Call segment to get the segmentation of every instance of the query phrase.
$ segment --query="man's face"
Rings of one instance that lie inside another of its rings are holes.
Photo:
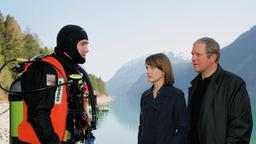
[[[213,61],[210,56],[210,58],[208,58],[206,51],[206,44],[201,42],[198,42],[194,44],[191,54],[192,54],[192,61],[194,70],[199,73],[207,73],[207,72],[214,61]]]
[[[88,44],[89,44],[88,40],[80,40],[77,44],[77,49],[79,53],[81,56],[82,57],[85,59],[86,59],[86,53],[90,52],[89,51],[88,48]]]

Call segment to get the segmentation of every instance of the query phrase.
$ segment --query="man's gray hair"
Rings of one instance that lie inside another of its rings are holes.
[[[202,37],[204,38],[201,38],[196,41],[195,42],[194,44],[198,43],[202,43],[206,44],[206,50],[208,57],[209,58],[212,54],[216,54],[217,56],[216,61],[218,64],[220,57],[220,46],[217,41],[211,38],[207,37]]]

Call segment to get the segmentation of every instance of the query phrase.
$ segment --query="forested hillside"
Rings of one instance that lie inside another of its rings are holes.
[[[96,76],[92,74],[89,74],[89,77],[93,86],[94,90],[95,90],[97,95],[108,95],[108,93],[105,87],[105,84],[101,78]]]
[[[0,65],[2,65],[6,60],[10,60],[10,59],[19,57],[20,58],[30,58],[35,55],[40,54],[46,54],[51,52],[45,47],[40,47],[38,38],[35,34],[27,33],[23,33],[20,28],[19,24],[16,21],[14,17],[10,16],[4,17],[0,11]],[[8,87],[13,79],[12,74],[7,67],[6,67],[0,75],[0,81],[3,86]]]

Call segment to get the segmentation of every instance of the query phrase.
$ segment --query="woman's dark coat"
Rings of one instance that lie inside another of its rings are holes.
[[[153,87],[142,94],[141,101],[140,106],[141,104],[140,122],[138,138],[138,144],[182,144],[185,142],[187,123],[187,114],[186,105],[184,97],[184,93],[180,90],[170,85],[165,85],[160,89],[156,98],[154,100],[152,93]]]

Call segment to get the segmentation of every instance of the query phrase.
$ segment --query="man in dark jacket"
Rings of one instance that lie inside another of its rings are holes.
[[[252,130],[252,116],[249,97],[246,88],[245,82],[238,76],[230,72],[223,70],[218,63],[220,55],[220,51],[219,44],[214,39],[205,37],[196,41],[193,46],[192,53],[192,61],[194,69],[198,74],[191,82],[192,85],[189,89],[189,98],[188,105],[189,109],[190,127],[189,144],[249,144]]]

